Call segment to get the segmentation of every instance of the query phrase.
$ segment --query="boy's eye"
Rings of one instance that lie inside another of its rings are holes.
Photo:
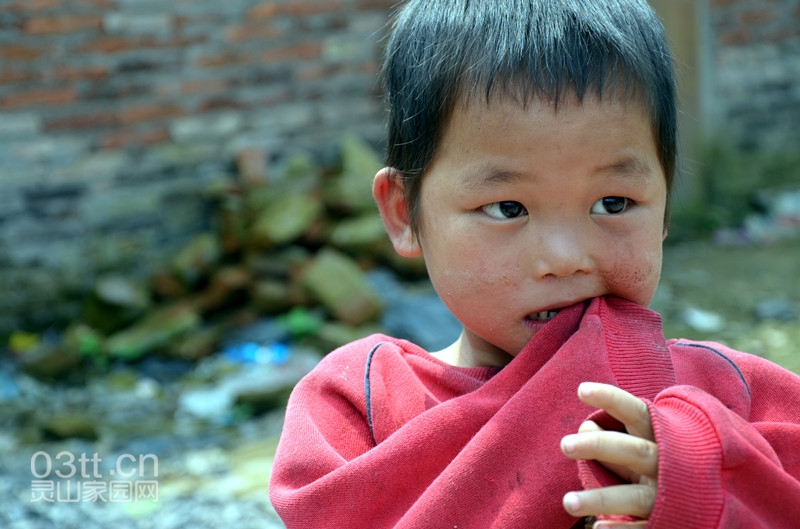
[[[605,197],[599,200],[592,205],[591,214],[611,215],[615,215],[623,212],[629,208],[632,202],[629,198],[613,196],[611,197]]]
[[[521,203],[514,201],[503,201],[489,204],[482,206],[481,209],[489,216],[496,219],[510,219],[519,217],[527,214],[527,210]]]

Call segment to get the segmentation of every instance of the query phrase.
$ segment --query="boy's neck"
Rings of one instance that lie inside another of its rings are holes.
[[[473,366],[462,365],[460,361],[460,346],[463,336],[463,331],[457,340],[445,348],[435,352],[430,353],[432,356],[443,362],[453,366],[462,367],[471,367]]]
[[[456,367],[472,368],[477,367],[502,367],[502,365],[496,365],[496,362],[490,362],[482,361],[480,357],[475,352],[463,330],[453,343],[441,350],[429,353],[434,357],[443,362]],[[507,361],[511,361],[511,356],[509,356]]]

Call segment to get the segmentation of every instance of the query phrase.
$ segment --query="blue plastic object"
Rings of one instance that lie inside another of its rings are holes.
[[[229,360],[234,362],[245,363],[271,364],[278,365],[283,364],[288,361],[291,353],[290,347],[283,343],[278,342],[266,345],[259,344],[254,342],[247,342],[226,348],[222,354]]]

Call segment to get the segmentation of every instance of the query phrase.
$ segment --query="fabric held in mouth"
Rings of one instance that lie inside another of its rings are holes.
[[[800,458],[800,377],[764,360],[711,343],[664,341],[659,314],[619,298],[607,297],[566,308],[533,337],[529,344],[504,368],[460,368],[446,365],[411,343],[377,334],[349,344],[330,354],[293,390],[270,484],[270,499],[288,528],[557,528],[582,527],[584,522],[567,514],[561,503],[566,492],[618,483],[619,479],[595,462],[574,462],[560,452],[560,440],[590,417],[607,428],[621,429],[617,422],[578,401],[577,386],[586,380],[614,384],[648,401],[660,454],[658,495],[648,528],[786,527],[800,519]]]

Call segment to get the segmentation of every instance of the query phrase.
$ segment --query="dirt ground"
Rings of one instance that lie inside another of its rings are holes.
[[[800,263],[800,236],[767,245],[739,247],[721,247],[705,242],[665,247],[662,281],[652,307],[663,314],[665,335],[669,338],[678,337],[715,340],[737,349],[761,355],[795,372],[800,373]],[[687,312],[693,308],[722,317],[715,320],[711,315],[712,329],[703,331],[689,326]],[[764,319],[758,317],[758,306],[766,302],[787,308],[783,319],[777,318]]]

